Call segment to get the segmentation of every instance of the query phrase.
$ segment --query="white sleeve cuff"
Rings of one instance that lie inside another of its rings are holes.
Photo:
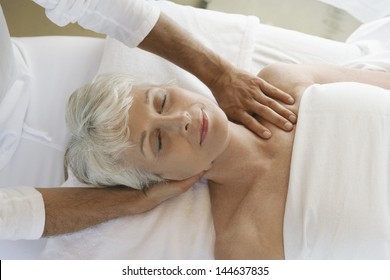
[[[39,239],[43,233],[45,221],[45,213],[44,202],[41,193],[31,187],[10,187],[8,188],[0,188],[0,239],[9,239],[13,240],[20,239]]]

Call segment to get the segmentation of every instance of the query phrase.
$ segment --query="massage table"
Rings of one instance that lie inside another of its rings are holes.
[[[181,86],[213,99],[212,95],[208,88],[195,77],[174,65],[154,55],[138,49],[131,49],[111,38],[104,39],[72,37],[37,37],[33,38],[12,38],[11,41],[28,78],[29,91],[28,111],[22,131],[24,138],[50,142],[57,152],[47,151],[37,151],[22,142],[1,174],[7,173],[8,185],[58,186],[69,187],[81,185],[70,173],[65,183],[62,157],[68,134],[64,120],[66,101],[72,91],[90,80],[99,73],[110,72],[128,72],[140,83],[162,84],[174,80]],[[143,214],[119,218],[79,232],[33,241],[0,241],[0,258],[5,259],[9,258],[46,259],[212,259],[215,237],[208,190],[206,181],[200,181],[184,194],[170,200]],[[362,26],[344,43],[329,40],[275,27],[262,25],[256,17],[228,14],[182,6],[166,1],[156,1],[153,5],[158,5],[162,10],[177,21],[203,43],[239,67],[254,74],[267,64],[275,62],[302,63],[331,63],[350,67],[389,71],[390,63],[383,58],[389,46],[387,42],[382,42],[377,38],[390,38],[388,20]],[[51,105],[42,107],[43,99]],[[21,172],[27,176],[21,177]]]

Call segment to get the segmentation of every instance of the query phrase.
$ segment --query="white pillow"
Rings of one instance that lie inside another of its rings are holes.
[[[209,89],[200,81],[196,77],[173,64],[153,54],[137,48],[129,48],[117,40],[109,38],[106,41],[104,53],[98,73],[117,72],[125,72],[132,76],[136,84],[163,85],[173,81],[179,86],[203,95],[214,100],[213,96]]]

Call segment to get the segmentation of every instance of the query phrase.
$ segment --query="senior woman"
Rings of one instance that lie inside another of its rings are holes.
[[[225,259],[285,259],[285,253],[283,229],[293,147],[296,129],[288,133],[263,120],[259,120],[271,129],[274,141],[268,141],[260,138],[246,128],[229,121],[223,111],[213,101],[174,85],[158,87],[145,85],[133,86],[133,82],[128,76],[120,74],[104,74],[74,93],[69,100],[67,119],[73,135],[66,154],[68,164],[78,179],[91,184],[136,186],[142,189],[153,183],[168,180],[182,180],[204,171],[209,183],[214,223],[216,234],[215,257]],[[341,93],[355,91],[357,87],[363,87],[365,97],[379,91],[380,98],[390,98],[390,73],[348,69],[326,65],[298,65],[276,64],[265,67],[259,74],[260,77],[292,95],[296,101],[294,105],[284,105],[297,115],[302,97],[317,84],[335,83],[335,87],[342,87]],[[331,93],[336,89],[324,87],[322,91]],[[342,102],[349,99],[341,98]],[[334,103],[340,102],[335,98]]]

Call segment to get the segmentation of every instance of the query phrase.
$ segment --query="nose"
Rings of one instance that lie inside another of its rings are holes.
[[[172,131],[178,131],[182,133],[186,133],[189,129],[192,121],[191,117],[189,113],[185,111],[180,111],[182,112],[177,112],[173,114],[165,115],[159,115],[158,119],[156,123],[156,126],[160,128],[165,129]]]

